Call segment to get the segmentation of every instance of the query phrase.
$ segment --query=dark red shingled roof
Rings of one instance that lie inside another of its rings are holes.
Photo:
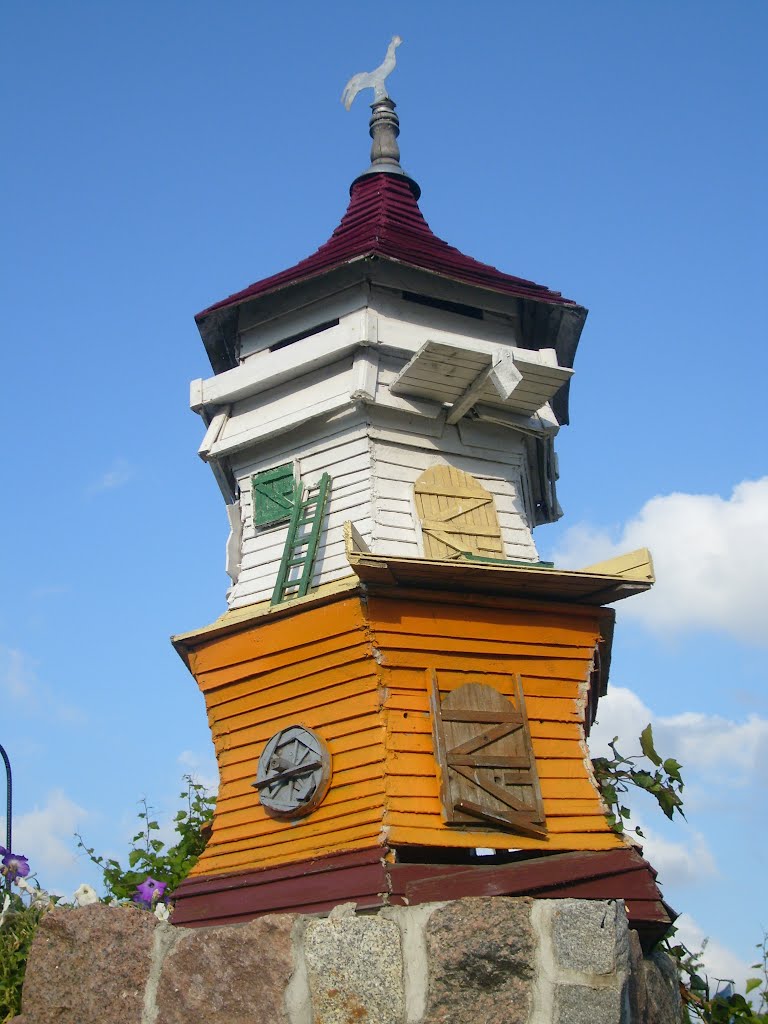
[[[506,274],[491,266],[472,259],[434,235],[419,209],[417,199],[407,178],[387,173],[376,173],[364,177],[353,183],[349,207],[329,240],[312,255],[290,268],[256,283],[211,306],[196,316],[197,321],[212,312],[316,275],[355,259],[370,255],[382,256],[462,282],[500,292],[562,306],[576,306],[573,301],[532,282]]]

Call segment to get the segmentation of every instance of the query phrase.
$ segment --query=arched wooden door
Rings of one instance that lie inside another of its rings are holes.
[[[414,486],[415,504],[422,528],[425,557],[437,559],[457,559],[466,552],[485,557],[504,558],[503,544],[493,497],[472,475],[446,465],[436,465],[425,471],[416,481]]]
[[[514,704],[491,686],[478,683],[465,684],[452,691],[441,702],[436,675],[433,671],[430,694],[436,759],[439,767],[441,800],[445,822],[452,825],[491,826],[534,837],[546,837],[547,832],[520,677],[515,675],[515,700]]]

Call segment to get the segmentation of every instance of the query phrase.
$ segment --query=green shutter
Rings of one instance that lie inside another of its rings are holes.
[[[274,524],[289,519],[293,510],[294,502],[294,473],[292,464],[288,463],[252,476],[253,522],[256,527]]]

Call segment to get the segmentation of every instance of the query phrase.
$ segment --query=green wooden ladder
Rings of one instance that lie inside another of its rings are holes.
[[[274,607],[288,598],[303,597],[308,593],[313,573],[314,566],[331,479],[328,473],[324,473],[318,482],[305,488],[299,480],[295,486],[293,507],[284,550],[271,602]],[[298,578],[289,579],[297,567],[301,570]]]

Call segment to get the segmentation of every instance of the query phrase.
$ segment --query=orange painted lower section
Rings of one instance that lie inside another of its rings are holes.
[[[204,695],[220,773],[220,789],[210,842],[192,875],[207,875],[291,863],[308,857],[366,848],[374,844],[562,850],[605,850],[623,845],[607,826],[589,771],[583,728],[587,681],[600,631],[601,609],[475,596],[464,605],[436,594],[369,596],[345,593],[316,606],[306,604],[238,623],[229,634],[184,638],[183,650]],[[469,681],[485,683],[510,696],[513,673],[521,675],[547,825],[547,839],[528,838],[491,828],[470,831],[443,824],[428,699],[428,674],[434,669],[442,695]],[[314,729],[324,738],[332,756],[332,779],[326,798],[309,816],[292,821],[276,820],[265,812],[252,785],[265,743],[280,729],[296,723]]]

